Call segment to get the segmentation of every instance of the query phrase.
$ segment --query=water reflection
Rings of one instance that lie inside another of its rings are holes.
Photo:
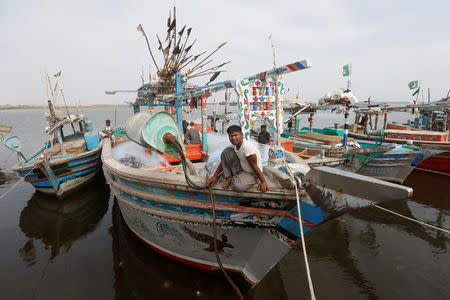
[[[236,299],[236,295],[231,287],[224,278],[222,273],[208,273],[191,268],[170,260],[165,257],[158,254],[145,245],[131,233],[124,221],[116,201],[113,206],[113,225],[112,229],[113,243],[113,252],[115,281],[114,285],[116,299],[232,299]]]
[[[105,214],[108,208],[108,204],[110,192],[109,187],[106,183],[103,176],[97,176],[97,178],[89,185],[66,198],[62,201],[51,196],[46,195],[39,192],[35,192],[21,213],[20,218],[19,227],[29,240],[19,250],[19,254],[28,265],[34,264],[36,259],[35,241],[39,240],[45,245],[45,249],[50,249],[50,260],[53,260],[59,253],[62,248],[67,253],[76,241],[81,239],[94,230],[96,226]]]
[[[5,171],[0,169],[0,186],[1,186],[6,183],[17,180],[19,180],[19,179],[15,172],[14,173],[12,172]]]
[[[435,249],[445,252],[450,241],[449,236],[439,231],[434,230],[417,223],[383,211],[370,207],[351,212],[350,215],[353,217],[367,222],[366,226],[370,229],[365,231],[363,242],[365,240],[369,247],[375,243],[375,233],[371,234],[370,230],[375,224],[386,225],[420,239],[427,243]],[[416,202],[412,200],[401,200],[384,203],[383,207],[396,212],[404,216],[422,221],[441,228],[446,227],[446,224],[450,224],[447,211],[442,208],[435,208],[424,205],[420,205]],[[424,220],[425,215],[430,219]]]

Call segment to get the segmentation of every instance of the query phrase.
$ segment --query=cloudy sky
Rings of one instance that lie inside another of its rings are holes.
[[[430,88],[432,98],[443,98],[450,88],[450,23],[448,19],[450,1],[381,0],[373,1],[343,1],[333,0],[299,1],[231,0],[225,1],[177,0],[177,26],[186,24],[193,29],[191,37],[198,38],[194,53],[212,49],[223,41],[229,42],[216,57],[217,62],[231,60],[227,73],[220,76],[218,80],[234,79],[272,68],[272,52],[268,38],[271,32],[276,50],[277,64],[281,65],[308,58],[313,62],[313,68],[287,75],[283,78],[290,88],[289,96],[295,96],[298,90],[302,99],[315,100],[332,90],[345,86],[347,80],[342,77],[342,66],[349,62],[353,64],[353,92],[361,101],[370,96],[378,101],[408,101],[412,97],[407,85],[410,80],[421,80],[424,88]],[[173,7],[173,1],[97,0],[58,1],[48,0],[30,1],[0,0],[0,104],[42,104],[45,98],[44,74],[63,70],[66,99],[71,103],[121,103],[134,97],[128,93],[112,96],[105,95],[104,91],[114,89],[136,89],[140,83],[141,71],[144,66],[147,73],[151,62],[143,36],[135,29],[140,22],[144,27],[156,52],[155,33],[164,36],[169,8]],[[206,83],[207,78],[196,83]]]

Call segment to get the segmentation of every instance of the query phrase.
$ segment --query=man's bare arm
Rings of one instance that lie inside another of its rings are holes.
[[[260,189],[263,193],[269,190],[268,189],[268,188],[266,180],[262,172],[258,166],[257,163],[257,158],[256,154],[252,154],[252,155],[246,157],[247,160],[254,172],[257,176],[261,183],[260,185]]]
[[[220,163],[216,170],[214,174],[211,178],[207,179],[206,185],[208,185],[206,186],[212,185],[216,182],[219,175],[223,170],[223,168],[222,163]]]

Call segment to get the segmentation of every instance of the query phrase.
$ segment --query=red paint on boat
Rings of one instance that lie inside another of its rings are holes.
[[[215,266],[212,266],[207,264],[196,262],[186,259],[177,256],[166,252],[163,250],[149,243],[149,242],[142,238],[132,230],[131,230],[138,239],[145,243],[148,246],[158,253],[170,259],[189,266],[198,269],[211,272],[211,271],[220,270],[220,268]],[[245,279],[247,281],[253,286],[257,284],[256,283],[250,280],[244,273],[239,270],[230,268],[226,268],[224,267],[225,270],[240,273]]]
[[[450,152],[443,152],[429,157],[421,162],[416,166],[416,168],[423,171],[427,171],[439,174],[446,175],[450,176]]]

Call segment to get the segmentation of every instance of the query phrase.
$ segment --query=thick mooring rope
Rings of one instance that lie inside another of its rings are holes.
[[[316,300],[313,284],[310,272],[310,269],[307,255],[303,229],[302,220],[301,210],[299,197],[299,193],[297,185],[297,181],[295,176],[292,171],[285,159],[283,157],[283,161],[286,166],[288,170],[289,174],[294,181],[294,185],[296,194],[296,199],[298,215],[298,221],[300,230],[302,247],[307,275],[309,288],[311,297],[312,300]]]

